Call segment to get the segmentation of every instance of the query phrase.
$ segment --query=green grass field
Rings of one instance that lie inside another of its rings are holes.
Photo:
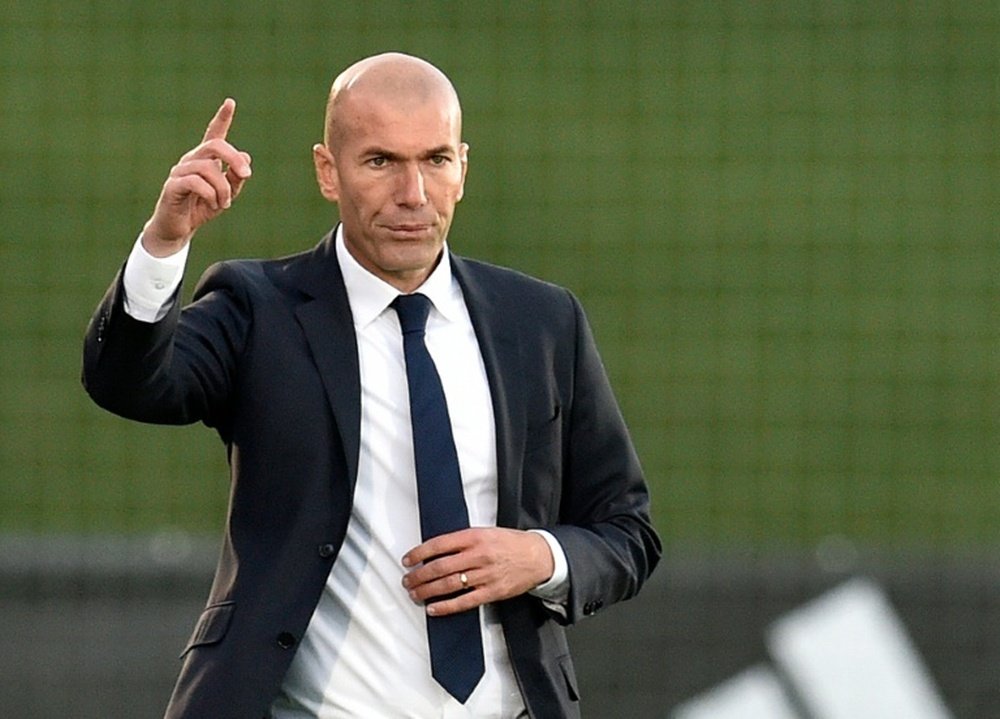
[[[1000,6],[993,0],[902,2],[667,2],[605,3],[407,2],[243,4],[209,0],[190,5],[72,0],[9,0],[0,14],[0,532],[142,532],[164,527],[211,533],[220,526],[228,489],[222,446],[205,428],[154,428],[125,423],[93,407],[78,385],[80,341],[88,317],[148,214],[169,166],[194,143],[223,96],[240,102],[231,138],[254,155],[254,179],[233,211],[200,233],[188,280],[218,258],[283,254],[312,245],[336,218],[314,187],[309,147],[320,138],[326,88],[338,70],[365,54],[394,48],[426,56],[451,75],[464,101],[466,137],[472,146],[469,183],[450,238],[454,250],[518,268],[573,288],[586,305],[651,481],[658,525],[670,542],[805,546],[830,533],[892,546],[968,547],[995,544],[1000,533],[1000,248],[1000,42]]]

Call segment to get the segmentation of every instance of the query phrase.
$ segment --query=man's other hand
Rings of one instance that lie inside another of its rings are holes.
[[[475,527],[436,537],[410,550],[403,558],[403,565],[410,570],[403,578],[403,585],[413,601],[427,604],[428,613],[437,616],[456,613],[523,594],[550,579],[554,570],[554,559],[546,541],[539,533],[504,528]]]

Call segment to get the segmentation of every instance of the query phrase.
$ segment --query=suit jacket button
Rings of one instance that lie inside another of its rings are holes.
[[[327,543],[319,546],[318,553],[321,558],[327,559],[335,555],[336,551],[335,545]]]
[[[295,636],[288,632],[281,632],[277,638],[277,643],[279,647],[286,650],[292,648],[296,642]]]

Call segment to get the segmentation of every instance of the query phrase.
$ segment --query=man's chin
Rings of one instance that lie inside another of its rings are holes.
[[[398,250],[383,256],[379,264],[379,268],[385,276],[390,276],[394,278],[404,278],[421,282],[430,274],[437,265],[441,255],[441,247],[415,247],[410,251],[398,251]]]

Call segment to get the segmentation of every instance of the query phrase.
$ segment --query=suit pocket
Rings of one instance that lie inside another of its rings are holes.
[[[549,446],[561,438],[561,407],[556,403],[541,421],[534,422],[528,421],[525,445],[525,454],[529,454],[543,447]]]
[[[227,632],[233,614],[235,610],[235,602],[227,601],[207,607],[202,613],[184,651],[181,655],[182,657],[195,648],[215,644],[221,641]]]

